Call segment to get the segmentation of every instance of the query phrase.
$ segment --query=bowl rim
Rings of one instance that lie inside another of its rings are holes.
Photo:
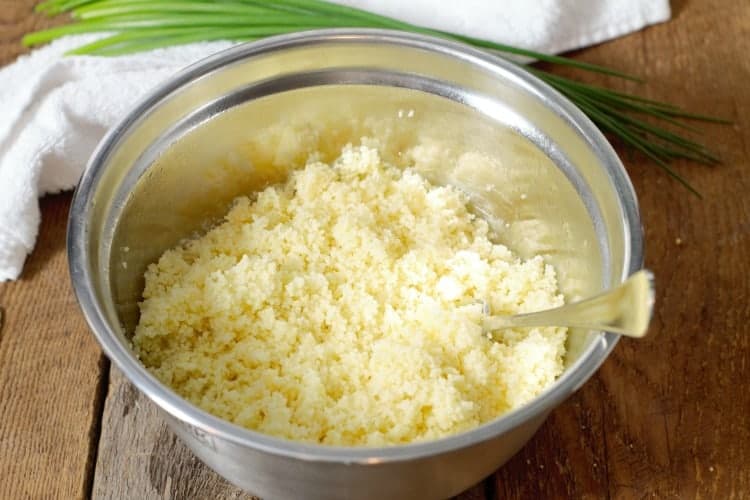
[[[593,151],[617,191],[623,211],[625,235],[623,279],[643,266],[643,232],[634,188],[616,153],[596,126],[566,98],[537,78],[503,58],[460,43],[424,35],[390,30],[343,28],[307,31],[271,37],[258,41],[234,46],[211,55],[181,70],[149,93],[117,124],[105,135],[91,156],[74,195],[69,215],[67,245],[70,275],[76,297],[86,320],[105,353],[135,386],[159,407],[181,422],[200,429],[208,439],[216,438],[258,451],[300,460],[352,464],[375,464],[405,461],[457,450],[497,437],[528,421],[544,415],[583,385],[603,362],[619,340],[619,335],[603,332],[553,384],[530,402],[476,428],[435,440],[383,447],[347,447],[302,443],[271,436],[247,429],[214,416],[187,401],[157,380],[118,339],[117,333],[109,325],[96,297],[88,242],[91,203],[102,169],[119,140],[139,118],[176,90],[211,72],[231,63],[264,54],[311,45],[321,45],[333,42],[365,43],[400,46],[427,51],[466,62],[490,71],[499,78],[509,80],[542,100],[581,137]]]

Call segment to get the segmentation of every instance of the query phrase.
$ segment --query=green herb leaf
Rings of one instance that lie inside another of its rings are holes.
[[[550,55],[467,36],[421,27],[359,9],[322,0],[47,0],[37,5],[36,11],[52,16],[69,11],[75,21],[66,25],[28,34],[23,39],[24,45],[33,46],[72,34],[91,33],[112,33],[105,37],[75,49],[69,53],[112,56],[201,41],[219,40],[250,41],[268,36],[319,28],[362,27],[392,29],[425,34],[465,43],[503,55],[519,56],[640,82],[638,78],[612,69],[560,56]],[[664,127],[660,122],[692,132],[697,130],[683,121],[688,120],[726,124],[731,123],[724,119],[687,112],[673,105],[568,79],[530,66],[521,66],[566,96],[603,130],[612,134],[645,155],[694,194],[700,196],[698,191],[668,165],[671,160],[681,158],[708,164],[720,163],[719,157],[699,143]]]

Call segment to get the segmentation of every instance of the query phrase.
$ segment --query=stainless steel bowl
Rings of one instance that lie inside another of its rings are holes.
[[[444,498],[462,491],[494,471],[523,446],[554,407],[582,385],[600,365],[619,339],[615,334],[576,331],[571,335],[566,371],[552,387],[526,405],[476,429],[439,440],[385,448],[329,447],[286,441],[243,429],[200,410],[157,381],[133,355],[128,338],[133,332],[145,266],[183,238],[199,232],[226,211],[232,198],[283,178],[289,165],[298,165],[312,149],[334,149],[360,135],[379,136],[396,164],[416,147],[423,148],[419,168],[435,182],[455,184],[469,194],[477,211],[487,217],[520,255],[542,254],[557,267],[562,288],[569,297],[584,295],[620,281],[642,266],[643,243],[635,194],[624,169],[608,143],[591,122],[562,96],[509,62],[462,45],[428,37],[379,30],[329,30],[276,37],[224,51],[185,69],[142,101],[101,143],[81,179],[70,214],[68,245],[71,277],[84,315],[107,355],[159,408],[174,432],[208,465],[239,487],[268,499]]]

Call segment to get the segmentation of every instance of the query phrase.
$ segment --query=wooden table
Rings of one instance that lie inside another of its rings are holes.
[[[646,233],[647,265],[658,275],[658,307],[648,339],[640,341],[624,340],[587,385],[554,412],[533,440],[510,463],[459,499],[527,498],[749,498],[750,490],[750,252],[750,4],[745,0],[674,0],[672,21],[574,55],[578,59],[609,65],[647,78],[650,84],[641,86],[586,74],[586,80],[637,91],[649,97],[670,100],[693,111],[724,116],[734,121],[734,126],[704,126],[702,139],[720,152],[725,164],[714,168],[679,161],[675,166],[703,193],[703,201],[691,195],[646,160],[619,147],[639,194]],[[182,498],[247,498],[196,460],[155,416],[154,409],[103,357],[75,303],[67,273],[64,239],[70,193],[45,197],[41,202],[43,220],[37,245],[18,282],[0,284],[0,303],[7,315],[0,336],[0,499],[101,497],[143,499]],[[0,0],[0,64],[12,61],[21,51],[19,40],[24,33],[51,23],[30,11],[35,0]]]

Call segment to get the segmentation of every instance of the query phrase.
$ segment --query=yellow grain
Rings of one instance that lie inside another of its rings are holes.
[[[471,214],[462,194],[453,188],[433,186],[415,172],[384,165],[376,148],[347,146],[332,165],[313,161],[291,175],[286,184],[269,187],[255,196],[238,198],[223,222],[203,236],[169,251],[148,268],[140,321],[133,340],[137,354],[157,377],[193,403],[218,416],[257,431],[294,440],[335,445],[369,446],[392,445],[437,438],[473,428],[531,400],[562,372],[566,330],[558,328],[507,330],[499,343],[486,339],[479,324],[485,302],[497,314],[522,312],[562,305],[553,269],[539,257],[524,261],[489,239],[487,223]]]

